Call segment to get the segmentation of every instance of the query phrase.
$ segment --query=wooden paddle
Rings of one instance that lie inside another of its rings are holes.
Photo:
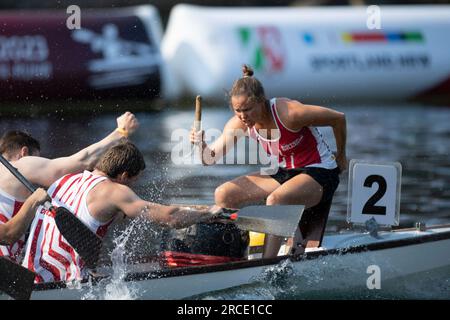
[[[81,221],[72,214],[67,208],[61,207],[56,208],[48,201],[44,203],[44,207],[55,214],[55,221],[57,226],[61,233],[68,242],[82,258],[86,266],[91,269],[95,269],[100,252],[102,242],[101,238],[94,233]],[[37,188],[32,184],[15,168],[4,157],[0,155],[0,162],[32,193]]]
[[[10,296],[14,299],[19,300],[29,300],[33,289],[34,281],[35,277],[35,273],[15,263],[4,257],[0,257],[0,291],[5,293]]]
[[[195,114],[194,127],[196,131],[200,131],[201,129],[201,125],[202,107],[202,99],[200,95],[197,95],[196,98],[195,110]]]
[[[195,108],[194,129],[198,133],[201,129],[202,103],[202,99],[200,95],[196,95]],[[194,152],[194,163],[195,163],[202,160],[198,160],[195,153],[196,147],[192,141],[191,143],[192,145],[189,153],[184,157],[191,157]],[[200,145],[199,147],[199,151],[200,151],[202,147]]]
[[[269,234],[282,237],[293,237],[300,221],[304,209],[304,205],[278,205],[274,206],[249,206],[238,210],[236,209],[223,209],[223,213],[219,214],[220,219],[230,220],[242,230],[246,230],[251,231]]]

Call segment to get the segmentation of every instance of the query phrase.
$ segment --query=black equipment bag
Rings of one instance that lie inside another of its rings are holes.
[[[242,231],[233,224],[227,223],[199,223],[188,228],[182,233],[175,236],[169,236],[170,238],[163,242],[162,251],[174,251],[195,254],[240,258],[244,257],[249,241],[249,236],[247,231]]]

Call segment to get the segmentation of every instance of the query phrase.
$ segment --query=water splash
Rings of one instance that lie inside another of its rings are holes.
[[[280,296],[292,294],[292,290],[295,290],[295,285],[289,280],[296,276],[293,264],[290,260],[284,260],[276,265],[265,268],[260,274],[256,275],[251,279],[249,284],[244,285],[198,296],[197,299],[208,300],[272,300],[279,299]]]
[[[139,219],[134,219],[121,235],[118,236],[114,241],[115,246],[111,254],[112,267],[113,273],[109,283],[105,287],[104,300],[133,300],[138,298],[137,292],[133,288],[131,283],[123,281],[127,273],[127,263],[128,257],[126,247],[127,242],[133,234],[134,229],[138,226]]]
[[[124,230],[119,233],[113,240],[114,247],[110,255],[112,266],[111,268],[112,272],[111,276],[98,282],[97,286],[89,285],[89,291],[81,298],[84,300],[134,300],[139,298],[142,293],[135,286],[132,282],[125,281],[125,277],[129,271],[130,261],[135,257],[136,253],[135,249],[140,246],[141,242],[157,236],[160,232],[151,227],[147,220],[140,217],[130,221]]]

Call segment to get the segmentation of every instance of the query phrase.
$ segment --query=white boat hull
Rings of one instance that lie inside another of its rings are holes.
[[[379,281],[380,289],[393,287],[404,279],[425,273],[431,273],[435,270],[450,270],[450,227],[440,228],[423,231],[405,231],[380,233],[381,239],[376,239],[367,234],[351,234],[329,235],[324,237],[323,247],[300,257],[280,257],[271,261],[254,260],[213,266],[154,271],[144,271],[149,265],[136,265],[134,270],[126,276],[124,280],[114,284],[118,291],[134,292],[131,296],[125,296],[125,298],[147,299],[181,299],[216,291],[251,284],[260,281],[265,282],[270,281],[274,274],[287,274],[289,281],[295,281],[297,297],[306,298],[328,292],[338,292],[342,290],[365,290],[368,294],[371,290],[367,287],[368,279],[372,275],[374,268],[378,268],[380,277]],[[84,284],[79,288],[51,288],[53,285],[38,285],[30,299],[119,299],[124,297],[107,294],[111,289],[111,280],[105,279],[96,285]]]

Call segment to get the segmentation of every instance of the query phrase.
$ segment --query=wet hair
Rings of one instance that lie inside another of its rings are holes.
[[[21,148],[26,147],[28,148],[30,154],[40,151],[40,143],[29,134],[25,132],[17,130],[12,130],[5,133],[0,139],[0,153],[6,156],[6,157],[10,157],[14,155],[14,153],[20,151]]]
[[[260,81],[252,76],[254,73],[251,67],[247,65],[243,65],[242,69],[243,77],[239,79],[234,82],[231,90],[228,94],[230,101],[232,96],[239,96],[243,95],[247,96],[250,101],[260,102],[264,102],[266,99],[264,89]]]
[[[146,167],[143,155],[140,151],[135,145],[130,142],[126,142],[110,148],[100,159],[96,165],[95,168],[101,171],[106,174],[111,178],[115,178],[122,173],[126,172],[130,178],[138,175]]]

